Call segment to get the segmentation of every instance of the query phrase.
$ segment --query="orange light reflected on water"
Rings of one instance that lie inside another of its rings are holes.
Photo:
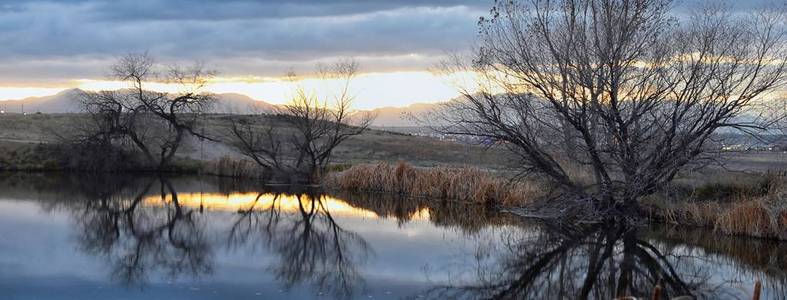
[[[266,193],[262,194],[251,192],[247,193],[232,193],[228,194],[214,193],[177,193],[177,202],[182,206],[197,209],[201,207],[207,210],[236,212],[252,210],[261,211],[274,209],[284,212],[299,212],[302,208],[306,211],[311,211],[314,205],[317,210],[323,210],[335,216],[348,216],[366,218],[381,218],[378,214],[370,210],[355,207],[342,200],[328,196],[324,196],[318,201],[314,201],[307,195],[298,196],[294,195]],[[143,204],[154,206],[172,203],[172,195],[166,195],[163,199],[159,196],[150,196],[143,199]],[[429,209],[422,209],[414,214],[413,219],[429,219]]]

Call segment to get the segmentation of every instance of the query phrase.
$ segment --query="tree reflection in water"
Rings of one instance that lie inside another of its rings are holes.
[[[720,238],[705,231],[691,232],[683,228],[665,231],[662,227],[645,229],[606,225],[555,228],[531,223],[481,206],[379,195],[340,194],[341,201],[313,191],[256,192],[261,188],[230,186],[213,195],[220,200],[235,195],[243,195],[241,210],[234,206],[212,207],[202,210],[201,193],[195,193],[195,181],[178,181],[174,184],[164,178],[110,178],[103,181],[64,178],[6,177],[0,176],[0,190],[19,199],[35,193],[46,210],[64,208],[72,214],[77,224],[78,242],[82,251],[106,259],[115,280],[131,285],[142,285],[152,277],[163,275],[172,278],[198,277],[210,274],[214,268],[214,258],[225,254],[215,252],[226,246],[231,249],[254,249],[252,259],[265,252],[273,255],[268,271],[285,289],[307,284],[336,298],[354,298],[367,291],[362,269],[373,252],[370,245],[352,229],[367,224],[356,218],[344,218],[347,211],[360,208],[364,216],[396,219],[400,227],[410,222],[429,222],[424,227],[441,233],[456,234],[461,244],[479,245],[470,262],[442,265],[453,258],[428,262],[419,272],[427,272],[425,281],[436,277],[439,285],[417,294],[429,298],[576,299],[611,299],[619,295],[648,297],[656,284],[662,285],[665,298],[688,294],[703,299],[749,298],[753,279],[762,279],[766,298],[785,299],[787,288],[787,243],[747,239]],[[448,251],[460,246],[447,240],[445,245],[430,244],[424,251]],[[405,252],[418,262],[423,253]],[[175,187],[192,192],[178,194]],[[448,277],[429,273],[450,272]]]
[[[479,262],[473,281],[457,282],[431,289],[427,293],[429,298],[502,299],[610,299],[626,296],[649,297],[657,283],[662,287],[663,299],[680,296],[691,296],[701,299],[718,299],[729,295],[725,289],[709,284],[712,275],[709,270],[687,261],[699,259],[675,247],[666,253],[637,235],[637,228],[609,225],[598,225],[578,228],[549,228],[535,232],[527,231],[506,233],[501,247],[481,248],[476,257],[480,260],[496,257],[494,262]]]
[[[311,284],[319,290],[330,294],[337,298],[352,298],[355,293],[364,289],[364,279],[360,276],[357,266],[365,262],[370,252],[367,242],[359,235],[340,226],[333,217],[327,205],[325,195],[313,192],[295,194],[297,205],[297,213],[283,213],[280,201],[284,194],[274,194],[272,203],[263,208],[257,206],[264,194],[260,193],[255,201],[249,208],[238,212],[239,217],[232,227],[229,236],[229,245],[237,247],[250,243],[262,242],[278,255],[277,263],[269,268],[277,279],[283,283],[286,289],[305,283]]]
[[[211,273],[213,268],[213,246],[204,232],[210,217],[199,217],[204,208],[179,202],[178,194],[170,180],[160,177],[143,181],[96,182],[80,188],[80,193],[87,196],[82,202],[64,201],[59,203],[74,213],[79,232],[78,243],[85,253],[106,258],[112,270],[112,277],[128,285],[143,285],[150,274],[163,273],[171,279],[202,276]],[[269,269],[287,290],[299,284],[311,284],[321,291],[331,294],[337,298],[350,298],[365,286],[357,265],[365,263],[370,251],[367,242],[357,234],[347,230],[337,223],[327,205],[325,195],[311,191],[303,193],[260,192],[250,207],[237,211],[226,239],[230,247],[257,246],[261,244],[279,256]],[[284,211],[278,200],[287,197],[296,197],[297,209]],[[272,197],[274,201],[261,203],[262,197]]]
[[[163,178],[158,178],[161,205],[150,206],[143,203],[157,180],[152,179],[141,185],[134,197],[125,197],[119,192],[98,192],[93,200],[84,202],[84,206],[76,210],[76,219],[80,228],[79,244],[86,253],[105,257],[112,269],[112,276],[124,283],[130,285],[142,284],[152,271],[161,271],[173,279],[182,276],[198,277],[212,271],[211,260],[212,252],[203,232],[204,226],[198,222],[194,215],[194,211],[180,205],[176,191],[170,182]]]

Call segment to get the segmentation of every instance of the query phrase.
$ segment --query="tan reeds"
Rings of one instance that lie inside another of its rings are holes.
[[[721,213],[715,223],[715,229],[728,234],[742,234],[760,237],[785,239],[783,238],[787,238],[787,210],[773,203],[767,199],[757,199],[755,200],[743,201],[733,204]]]
[[[664,221],[670,223],[710,227],[725,234],[754,236],[766,238],[787,239],[787,188],[779,182],[770,183],[770,188],[766,195],[760,196],[741,195],[724,202],[716,201],[707,201],[687,202],[672,204],[653,205],[654,215]]]
[[[491,175],[487,172],[474,168],[454,168],[440,167],[419,169],[403,162],[393,165],[385,163],[354,166],[340,173],[330,176],[326,184],[337,189],[356,191],[374,191],[395,193],[412,197],[427,197],[509,205],[519,205],[529,203],[538,195],[539,191],[536,185],[525,182],[512,183],[507,180]]]

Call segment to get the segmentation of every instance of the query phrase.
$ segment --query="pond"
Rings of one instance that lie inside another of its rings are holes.
[[[787,243],[716,235],[709,231],[656,227],[630,228],[607,225],[586,226],[541,224],[481,206],[426,199],[406,199],[391,195],[328,193],[279,187],[266,187],[210,177],[83,176],[0,173],[0,299],[480,299],[612,299],[616,294],[649,297],[657,283],[663,287],[664,298],[690,294],[700,299],[750,299],[755,281],[762,281],[764,299],[787,299]]]

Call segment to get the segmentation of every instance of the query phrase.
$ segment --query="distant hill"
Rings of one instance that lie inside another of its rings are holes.
[[[76,113],[82,111],[76,98],[82,91],[78,89],[68,89],[51,96],[33,97],[17,100],[0,100],[0,111],[11,113],[19,113],[23,111],[29,113]],[[417,118],[436,108],[439,104],[416,103],[405,107],[384,107],[371,110],[377,117],[372,125],[376,127],[408,127],[420,125],[413,117]],[[245,95],[234,93],[217,94],[217,101],[209,113],[236,114],[250,114],[260,112],[269,112],[275,109],[276,105],[263,101],[253,99]]]
[[[422,117],[427,113],[437,108],[440,104],[436,103],[431,104],[425,103],[418,103],[403,107],[384,107],[371,110],[371,112],[376,114],[377,116],[372,126],[381,127],[404,127],[419,126],[417,119]]]
[[[217,94],[217,101],[211,110],[211,113],[238,114],[250,114],[262,112],[269,112],[274,110],[276,106],[267,102],[253,99],[245,95],[234,93],[225,93],[223,94]]]
[[[10,113],[19,113],[23,112],[33,113],[37,112],[46,113],[74,113],[80,111],[79,106],[74,99],[81,91],[78,89],[68,89],[51,96],[35,97],[31,97],[19,100],[0,100],[0,110]]]
[[[74,113],[82,111],[76,99],[81,92],[79,89],[69,89],[51,96],[37,97],[31,97],[19,100],[0,100],[0,111],[4,111],[8,113],[19,113],[23,112],[32,113],[40,112],[43,113]],[[210,112],[213,113],[232,113],[245,114],[273,110],[275,106],[267,102],[256,100],[244,95],[232,93],[217,94],[217,101]]]

